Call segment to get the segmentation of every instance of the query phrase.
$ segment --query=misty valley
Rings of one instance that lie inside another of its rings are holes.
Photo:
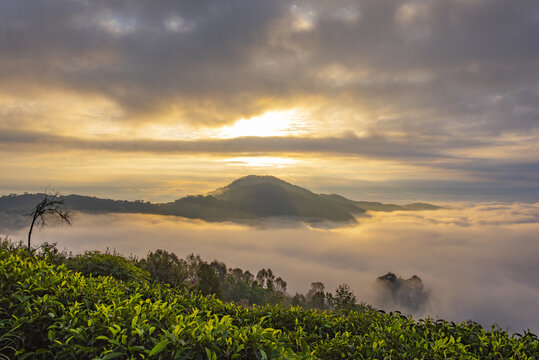
[[[0,0],[0,360],[267,360],[271,359],[476,360],[539,360],[539,0],[465,0],[291,0],[177,1]]]
[[[0,232],[3,236],[0,253],[2,306],[0,355],[40,358],[65,358],[77,353],[86,358],[185,358],[343,358],[377,358],[382,355],[405,359],[423,356],[438,358],[492,355],[533,358],[538,352],[536,302],[539,286],[535,273],[535,230],[539,230],[539,204],[446,203],[442,206],[424,203],[401,205],[351,200],[336,194],[319,194],[270,176],[246,176],[205,195],[190,196],[168,203],[110,200],[78,195],[39,194],[7,195],[0,198]],[[47,227],[34,229],[31,255],[24,243],[29,224],[28,212],[46,197],[63,205],[72,227],[50,218]]]

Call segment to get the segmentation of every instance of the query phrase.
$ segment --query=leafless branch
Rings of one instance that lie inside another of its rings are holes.
[[[71,224],[71,213],[65,208],[64,201],[58,192],[54,192],[54,193],[46,191],[42,200],[38,203],[37,203],[32,211],[26,215],[32,218],[32,220],[28,235],[28,251],[31,252],[31,237],[34,226],[38,226],[43,227],[47,225],[47,219],[50,217],[58,217],[70,226]]]

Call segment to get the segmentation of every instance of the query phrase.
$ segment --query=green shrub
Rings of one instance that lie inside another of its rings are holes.
[[[479,324],[425,320],[415,321],[398,313],[388,314],[368,309],[361,312],[351,311],[344,314],[302,309],[298,307],[288,308],[281,305],[245,308],[167,286],[146,282],[124,282],[108,276],[87,277],[78,272],[71,271],[64,265],[57,266],[40,259],[22,256],[16,252],[0,250],[0,358],[19,359],[284,359],[522,359],[534,360],[539,356],[539,342],[537,336],[530,333],[510,335],[499,328],[484,330]]]
[[[128,282],[129,281],[146,281],[150,279],[149,273],[136,266],[130,261],[121,256],[108,253],[103,253],[96,251],[89,252],[66,259],[66,264],[69,269],[76,271],[88,276],[90,275],[97,276],[111,276],[116,279]]]

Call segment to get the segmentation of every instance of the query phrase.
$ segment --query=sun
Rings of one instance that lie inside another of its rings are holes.
[[[274,136],[297,135],[303,132],[302,116],[296,109],[291,110],[277,111],[269,111],[261,115],[247,119],[241,119],[237,121],[232,125],[221,128],[219,135],[222,138],[232,138],[250,136],[263,137]]]

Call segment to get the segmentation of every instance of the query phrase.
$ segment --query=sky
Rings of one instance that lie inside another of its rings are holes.
[[[0,194],[42,191],[48,186],[67,194],[74,193],[129,200],[169,201],[190,194],[205,193],[247,174],[274,175],[317,192],[334,192],[356,199],[388,201],[539,201],[539,1],[520,0],[517,5],[505,0],[414,0],[410,1],[312,0],[208,0],[190,1],[29,0],[0,2]]]

